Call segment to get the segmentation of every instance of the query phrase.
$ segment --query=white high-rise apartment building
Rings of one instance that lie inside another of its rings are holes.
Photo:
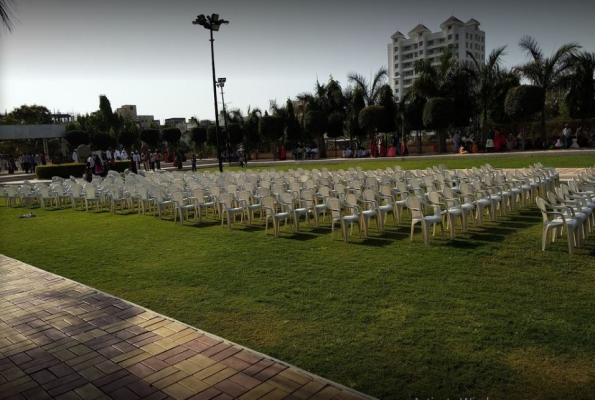
[[[408,39],[399,30],[391,36],[392,43],[388,45],[388,61],[389,83],[395,95],[399,99],[406,94],[416,77],[414,70],[415,61],[421,59],[431,59],[433,65],[439,64],[439,60],[446,47],[450,45],[459,60],[471,59],[466,52],[471,52],[475,58],[481,61],[485,60],[485,32],[479,29],[480,24],[476,19],[471,19],[465,23],[453,16],[452,16],[440,25],[441,31],[432,33],[426,26],[419,24],[408,33]]]

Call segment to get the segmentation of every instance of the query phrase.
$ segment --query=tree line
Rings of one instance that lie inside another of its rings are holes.
[[[489,126],[508,125],[526,137],[528,122],[539,121],[539,141],[547,143],[546,121],[557,118],[585,120],[595,118],[595,54],[584,51],[578,43],[563,44],[547,58],[534,38],[525,35],[518,44],[529,59],[526,63],[510,68],[502,66],[502,58],[506,53],[506,46],[494,49],[485,60],[476,59],[472,53],[468,53],[470,59],[459,61],[452,47],[447,47],[437,62],[417,60],[414,65],[415,79],[410,89],[398,101],[387,81],[390,77],[386,68],[379,69],[370,80],[357,73],[349,73],[345,89],[332,75],[326,83],[316,81],[312,92],[301,93],[281,104],[271,100],[267,111],[249,107],[245,114],[239,109],[225,110],[226,129],[221,129],[217,139],[214,125],[202,127],[195,116],[189,120],[197,125],[189,131],[189,138],[202,153],[212,151],[218,140],[222,149],[232,152],[241,147],[245,151],[276,149],[283,145],[288,149],[307,144],[318,147],[320,157],[326,157],[326,138],[347,137],[353,143],[365,144],[378,133],[386,133],[407,137],[411,131],[436,131],[440,152],[446,152],[446,140],[452,132],[465,129],[473,133],[480,148],[485,144]],[[99,149],[121,145],[128,148],[139,145],[139,139],[154,149],[165,141],[171,148],[180,145],[182,134],[178,128],[153,126],[141,131],[136,122],[113,113],[108,98],[101,95],[97,112],[78,116],[76,122],[67,125],[67,140],[71,145],[90,144]],[[35,106],[22,106],[2,118],[1,124],[28,120],[34,123],[51,120],[51,115]]]

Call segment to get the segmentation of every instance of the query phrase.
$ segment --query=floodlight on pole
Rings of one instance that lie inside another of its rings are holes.
[[[219,18],[219,14],[214,14],[204,17],[206,15],[202,14],[197,16],[196,20],[192,21],[192,24],[201,26],[210,31],[211,52],[212,64],[213,89],[214,95],[215,117],[215,128],[217,152],[220,173],[223,172],[222,160],[219,139],[219,124],[218,109],[216,89],[217,85],[215,69],[214,50],[214,44],[213,31],[219,31],[220,26],[224,24],[228,24],[230,22]]]

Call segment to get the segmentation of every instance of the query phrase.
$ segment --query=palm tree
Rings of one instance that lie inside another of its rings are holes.
[[[0,19],[4,27],[8,32],[12,32],[14,25],[13,21],[14,17],[12,13],[11,8],[15,8],[14,0],[0,0]]]
[[[566,97],[566,102],[569,108],[571,118],[591,118],[595,117],[595,82],[594,78],[595,70],[595,53],[591,53],[584,51],[571,58],[573,73],[569,77],[569,90]]]
[[[520,48],[532,58],[529,62],[519,67],[518,68],[522,75],[531,81],[533,85],[540,87],[544,91],[543,102],[541,105],[541,130],[540,135],[543,142],[547,141],[546,131],[545,98],[549,92],[558,88],[563,84],[564,77],[572,67],[571,59],[575,56],[578,49],[580,49],[580,45],[575,42],[562,45],[549,57],[545,57],[542,50],[535,39],[530,36],[524,36],[519,43]]]
[[[481,143],[484,144],[487,138],[488,120],[488,111],[492,100],[492,96],[500,74],[500,64],[505,53],[506,45],[492,50],[486,61],[476,59],[472,52],[467,51],[467,55],[471,58],[471,61],[464,61],[461,66],[470,76],[475,85],[475,89],[477,93],[482,113],[482,134]]]
[[[348,74],[348,82],[361,90],[367,105],[375,105],[378,99],[381,88],[388,78],[388,71],[385,67],[381,67],[376,73],[370,83],[363,75],[353,72]]]

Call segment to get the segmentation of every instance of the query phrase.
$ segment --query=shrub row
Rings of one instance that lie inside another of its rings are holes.
[[[85,174],[86,164],[82,163],[70,163],[68,164],[37,166],[35,171],[37,179],[50,179],[55,176],[65,178],[69,178],[70,176],[81,177]],[[110,169],[120,172],[124,172],[125,169],[129,168],[130,162],[128,161],[116,161],[115,166]]]

